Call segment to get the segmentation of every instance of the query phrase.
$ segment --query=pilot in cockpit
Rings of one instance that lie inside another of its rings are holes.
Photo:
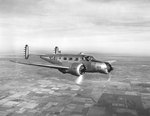
[[[86,61],[90,61],[94,60],[94,57],[90,56],[85,56],[87,57],[84,57]]]

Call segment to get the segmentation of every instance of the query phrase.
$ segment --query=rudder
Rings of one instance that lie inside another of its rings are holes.
[[[25,49],[24,53],[25,59],[28,59],[29,57],[29,46],[27,45],[25,45]]]

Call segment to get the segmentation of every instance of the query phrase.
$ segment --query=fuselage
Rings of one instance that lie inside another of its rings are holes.
[[[40,58],[52,64],[63,66],[70,67],[74,64],[77,63],[75,64],[79,63],[77,64],[82,64],[84,65],[86,70],[84,71],[87,72],[93,72],[91,73],[97,72],[107,74],[112,70],[113,70],[112,66],[109,63],[96,60],[93,56],[84,55],[80,54],[75,55],[73,54],[53,54],[49,55],[41,55]]]

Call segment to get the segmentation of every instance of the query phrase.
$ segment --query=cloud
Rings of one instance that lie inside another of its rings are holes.
[[[8,15],[12,17],[14,15],[15,17],[20,16],[30,17],[31,16],[43,16],[53,18],[60,21],[61,18],[63,23],[64,19],[69,21],[72,20],[74,21],[71,23],[75,23],[74,20],[85,24],[85,23],[90,25],[91,24],[99,26],[104,25],[109,26],[133,26],[133,27],[137,26],[141,27],[148,26],[150,25],[149,19],[150,21],[150,14],[149,12],[150,8],[150,4],[146,4],[145,2],[146,2],[150,3],[148,0],[144,0],[142,3],[142,0],[122,0],[124,1],[116,0],[64,0],[66,1],[58,0],[0,0],[0,13],[4,15]]]
[[[150,1],[148,0],[85,0],[91,2],[95,3],[93,2],[99,3],[103,3],[101,2],[105,3],[118,2],[122,2],[123,4],[123,2],[136,3],[149,3]]]
[[[21,25],[23,30],[29,28],[28,31],[35,30],[42,30],[46,32],[49,31],[63,31],[67,33],[69,32],[67,31],[77,31],[88,30],[86,31],[91,30],[90,33],[99,29],[103,32],[104,31],[102,30],[107,31],[108,27],[112,28],[112,30],[116,30],[129,31],[145,31],[145,30],[149,31],[150,23],[150,14],[149,12],[150,8],[150,4],[146,4],[144,3],[149,1],[148,0],[144,0],[143,2],[140,0],[132,0],[132,3],[128,0],[122,0],[124,1],[116,0],[64,0],[66,1],[58,0],[0,0],[0,13],[2,22],[1,25],[5,25],[5,23],[2,23],[8,21],[9,24],[14,25],[19,28],[20,27],[16,25]],[[101,4],[96,4],[99,3]]]
[[[24,43],[28,43],[34,46],[42,46],[49,47],[49,42],[53,41],[53,45],[56,43],[65,49],[71,48],[72,47],[80,50],[82,48],[92,48],[89,50],[94,50],[98,48],[105,51],[109,51],[114,52],[120,48],[120,52],[128,52],[131,47],[132,52],[140,45],[140,41],[144,50],[144,42],[149,44],[149,40],[150,34],[149,35],[150,27],[150,12],[149,14],[150,5],[148,0],[141,1],[143,0],[96,0],[0,0],[0,38],[6,39],[4,40],[5,45],[11,41],[17,49],[21,49]],[[127,50],[126,45],[127,45],[131,45]]]
[[[29,12],[32,8],[33,6],[33,9],[35,5],[36,7],[37,2],[34,1],[36,0],[0,0],[0,12],[3,13],[14,14],[21,13],[25,14]]]

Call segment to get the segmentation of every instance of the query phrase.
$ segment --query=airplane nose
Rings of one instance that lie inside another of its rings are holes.
[[[106,64],[104,62],[102,65],[101,63],[101,68],[104,72],[104,73],[108,74],[108,69]]]
[[[109,63],[105,62],[106,63],[102,63],[98,64],[100,63],[96,64],[98,65],[98,71],[99,71],[103,73],[107,74],[113,70],[113,68]]]
[[[106,62],[105,63],[107,67],[108,72],[110,72],[114,69],[111,65],[110,63]]]
[[[107,65],[104,63],[97,63],[97,71],[98,71],[102,73],[108,74],[109,73],[108,70]]]

